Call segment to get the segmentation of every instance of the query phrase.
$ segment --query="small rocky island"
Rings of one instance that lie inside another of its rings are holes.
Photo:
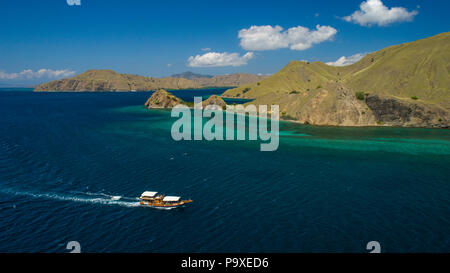
[[[186,102],[164,89],[159,89],[153,93],[151,97],[147,100],[145,104],[146,108],[151,109],[151,108],[162,109],[164,108],[169,109],[175,107],[176,105],[183,104],[190,107],[194,106],[192,102]],[[211,95],[209,98],[202,102],[202,106],[205,107],[209,105],[217,105],[222,109],[227,105],[223,99],[219,96],[215,95]]]
[[[304,124],[330,126],[394,126],[407,127],[450,128],[450,68],[448,60],[450,60],[450,31],[435,36],[416,41],[388,47],[367,55],[356,63],[346,66],[333,66],[320,62],[292,61],[278,72],[260,81],[227,90],[221,97],[252,99],[252,105],[279,105],[281,119],[293,121]]]
[[[146,101],[145,106],[148,108],[172,108],[179,104],[185,104],[185,102],[181,99],[175,96],[171,93],[167,91],[164,89],[158,89],[158,90],[154,92],[150,98]]]
[[[212,95],[206,100],[202,102],[202,106],[205,107],[209,105],[216,105],[222,108],[226,107],[227,104],[226,103],[220,96],[216,95]]]

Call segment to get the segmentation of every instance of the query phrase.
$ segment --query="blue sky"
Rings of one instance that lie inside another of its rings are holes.
[[[291,60],[302,60],[332,62],[341,57],[376,51],[387,46],[424,38],[450,30],[450,2],[446,0],[366,0],[375,5],[381,3],[383,8],[375,10],[360,10],[363,0],[269,1],[207,1],[81,0],[81,5],[69,5],[66,0],[45,0],[37,1],[13,0],[0,0],[0,85],[28,85],[80,73],[88,69],[112,69],[118,72],[160,77],[187,71],[206,74],[224,74],[237,72],[271,74],[279,70]],[[403,9],[391,10],[395,6]],[[317,25],[325,27],[319,31]]]

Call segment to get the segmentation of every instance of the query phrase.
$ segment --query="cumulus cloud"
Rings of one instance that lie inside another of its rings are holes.
[[[273,27],[269,25],[263,26],[253,26],[247,29],[240,30],[238,36],[241,39],[240,43],[241,47],[247,50],[261,51],[264,50],[272,50],[284,48],[289,48],[293,50],[304,50],[310,48],[314,45],[332,39],[338,31],[331,26],[323,26],[317,25],[315,30],[311,30],[305,27],[299,26],[290,28],[284,32],[282,26],[277,26]]]
[[[418,14],[418,11],[409,11],[402,7],[395,7],[389,8],[383,4],[382,0],[368,0],[360,3],[360,10],[355,11],[353,14],[342,18],[348,22],[352,22],[358,24],[362,26],[369,26],[373,25],[384,26],[397,22],[412,21],[414,17]]]
[[[47,78],[52,79],[50,78],[55,78],[69,77],[75,74],[75,71],[71,71],[66,69],[62,70],[42,69],[35,71],[28,69],[27,69],[20,72],[12,73],[8,73],[1,71],[0,72],[0,79],[6,80],[25,79],[32,79]]]
[[[207,47],[205,48],[200,49],[203,51],[209,51],[212,49]]]
[[[345,66],[353,64],[357,62],[367,55],[367,53],[359,53],[348,57],[344,56],[340,57],[339,59],[334,62],[328,62],[325,64],[332,66]]]
[[[235,67],[239,66],[246,65],[248,61],[254,57],[254,54],[251,52],[246,53],[246,54],[240,57],[238,53],[225,53],[209,52],[201,55],[192,56],[188,58],[188,66],[193,67],[218,67],[231,66]]]

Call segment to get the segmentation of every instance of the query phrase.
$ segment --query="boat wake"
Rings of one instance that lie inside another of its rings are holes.
[[[98,204],[105,205],[114,205],[126,207],[137,207],[141,205],[135,198],[118,196],[109,195],[101,193],[87,193],[79,192],[73,195],[66,195],[55,193],[40,193],[19,191],[9,190],[2,189],[1,192],[21,196],[25,196],[33,198],[46,199],[50,199],[63,201],[67,201]]]
[[[137,197],[129,197],[114,195],[107,194],[102,192],[98,193],[90,192],[72,191],[70,192],[76,195],[96,196],[101,197],[106,199],[115,200],[119,200],[136,201],[140,199]]]
[[[161,210],[171,210],[175,208],[178,208],[176,207],[149,207],[151,208]]]

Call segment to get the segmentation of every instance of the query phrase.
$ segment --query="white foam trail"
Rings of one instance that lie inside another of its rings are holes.
[[[162,210],[170,210],[175,208],[177,207],[153,207],[151,208]]]
[[[103,193],[84,192],[79,191],[71,191],[71,193],[87,195],[92,196],[101,196],[108,197],[109,199],[113,199],[130,200],[139,200],[139,197],[128,197],[116,195],[111,195]]]
[[[92,196],[101,196],[108,197],[108,199],[115,200],[131,200],[135,201],[140,199],[137,197],[128,197],[116,195],[111,195],[103,193],[84,192],[78,191],[71,191],[72,193],[79,194],[87,195]]]
[[[115,200],[110,197],[108,199],[99,197],[97,198],[86,198],[73,196],[69,196],[53,193],[42,193],[22,192],[10,190],[3,190],[1,191],[16,195],[27,196],[35,198],[42,198],[58,200],[65,201],[69,201],[86,203],[90,203],[106,205],[115,205],[127,207],[136,207],[140,206],[140,202],[130,202]]]

